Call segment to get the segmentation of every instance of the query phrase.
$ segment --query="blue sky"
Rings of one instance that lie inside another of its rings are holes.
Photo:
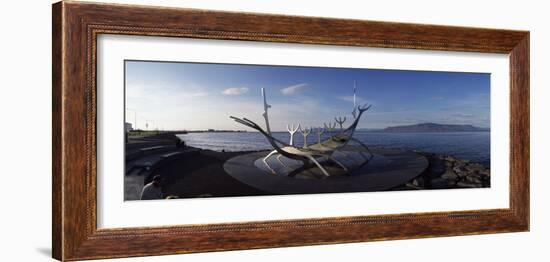
[[[136,112],[138,128],[145,128],[145,122],[149,123],[149,128],[199,130],[211,128],[218,129],[245,129],[230,119],[230,115],[248,118],[263,124],[261,88],[265,88],[268,96],[268,102],[272,107],[269,112],[272,130],[284,130],[286,125],[292,123],[307,126],[319,126],[337,116],[345,116],[351,120],[353,83],[357,81],[357,95],[359,103],[372,104],[372,108],[362,118],[359,128],[383,128],[390,126],[430,122],[446,124],[469,124],[481,127],[490,127],[490,74],[366,69],[220,64],[126,61],[125,91],[126,95],[126,121],[134,124]]]

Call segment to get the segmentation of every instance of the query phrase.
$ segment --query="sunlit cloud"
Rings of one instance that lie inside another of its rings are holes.
[[[282,89],[281,90],[282,94],[285,95],[293,95],[304,91],[308,89],[310,89],[309,88],[308,84],[304,83],[300,83],[302,84],[298,84],[286,87]]]
[[[232,88],[228,88],[223,91],[222,94],[227,95],[241,95],[247,93],[249,89],[246,87],[234,87]]]
[[[209,95],[209,93],[207,92],[190,92],[192,93],[188,93],[186,94],[184,93],[183,95],[187,95],[189,97],[203,97]]]

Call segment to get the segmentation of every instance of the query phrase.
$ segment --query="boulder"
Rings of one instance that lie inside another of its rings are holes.
[[[457,160],[453,157],[451,156],[447,156],[446,155],[445,160],[450,162],[454,162]]]
[[[480,175],[486,176],[490,177],[490,171],[489,169],[485,169],[485,170],[479,172]]]
[[[424,188],[425,184],[425,181],[423,177],[418,177],[414,179],[413,179],[411,183],[415,186],[418,187]]]
[[[458,174],[459,173],[463,172],[463,169],[462,168],[455,165],[452,169],[452,171],[453,171]]]
[[[455,173],[461,178],[465,178],[464,177],[468,176],[468,173],[464,171],[460,171]]]
[[[482,179],[479,175],[473,174],[469,175],[465,177],[465,182],[478,184],[482,184]]]
[[[485,167],[483,165],[476,163],[471,163],[467,165],[466,164],[465,169],[469,172],[480,172],[485,170]]]
[[[444,179],[456,181],[458,179],[458,175],[453,171],[449,169],[447,169],[447,170],[442,176],[441,174],[441,178],[445,178]]]

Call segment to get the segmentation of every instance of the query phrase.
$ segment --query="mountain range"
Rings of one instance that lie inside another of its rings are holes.
[[[393,126],[382,129],[372,130],[374,129],[361,129],[366,131],[393,132],[487,132],[491,130],[488,128],[477,127],[472,125],[464,125],[448,124],[426,123],[421,123],[419,124],[409,125]]]

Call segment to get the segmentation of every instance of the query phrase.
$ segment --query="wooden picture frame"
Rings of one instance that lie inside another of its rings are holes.
[[[225,12],[187,9],[74,2],[58,2],[53,5],[53,39],[52,54],[53,70],[52,91],[53,217],[53,257],[60,260],[76,260],[246,249],[432,237],[529,231],[529,31],[521,31],[383,22]],[[363,216],[286,220],[259,222],[187,225],[139,228],[97,229],[96,140],[96,43],[98,34],[110,34],[220,39],[372,47],[475,52],[509,54],[510,61],[510,207],[504,209]],[[152,245],[155,249],[143,249]]]

